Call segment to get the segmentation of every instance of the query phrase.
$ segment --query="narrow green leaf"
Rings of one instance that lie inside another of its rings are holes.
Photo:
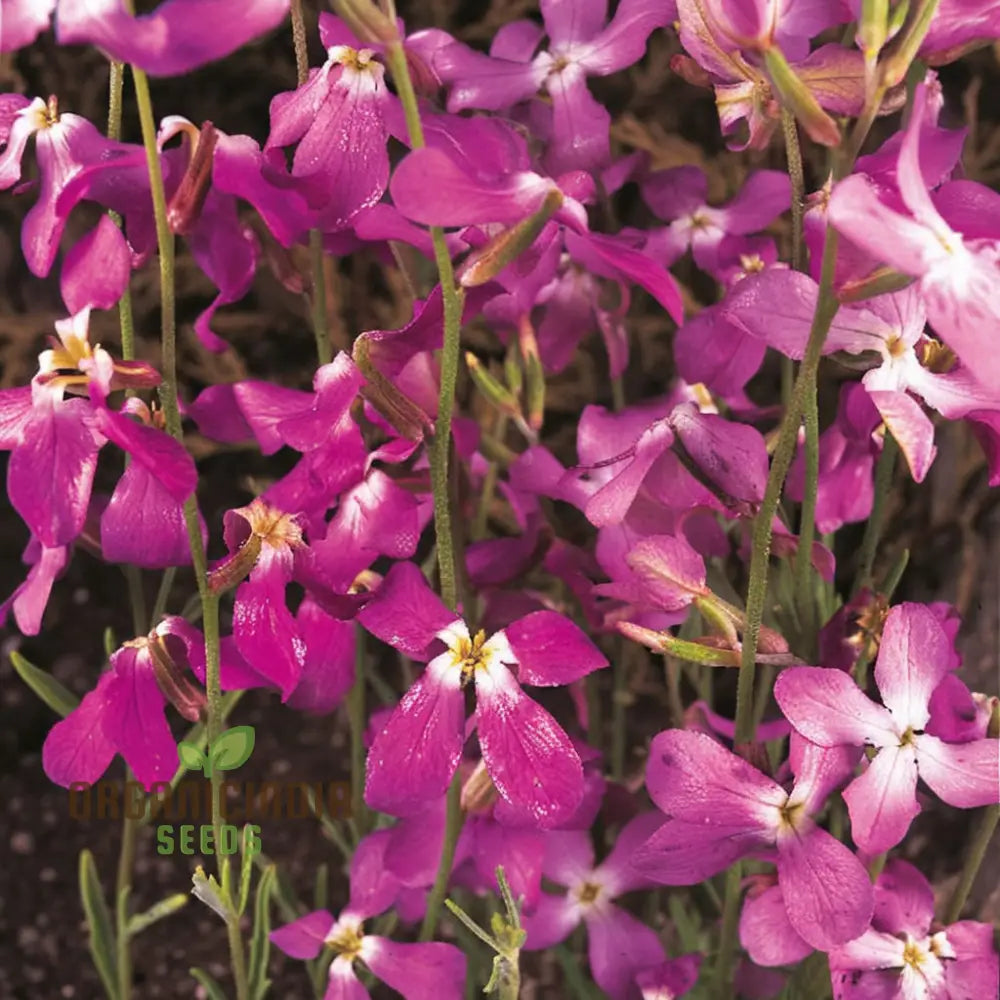
[[[248,979],[250,995],[254,1000],[263,997],[269,983],[266,977],[270,948],[269,934],[271,929],[270,918],[270,904],[276,870],[273,864],[265,870],[257,888],[254,909],[254,921],[249,956]]]
[[[249,758],[253,750],[255,740],[254,727],[247,725],[240,725],[227,730],[217,737],[210,750],[212,768],[216,770],[233,770],[245,763]]]
[[[106,657],[110,658],[113,653],[118,649],[118,642],[114,630],[109,626],[103,631],[103,645]]]
[[[241,917],[245,911],[248,902],[252,879],[254,852],[249,850],[249,825],[244,827],[241,839],[241,862],[239,886],[238,913]]]
[[[16,672],[34,693],[51,709],[64,718],[79,705],[79,699],[48,673],[33,665],[18,652],[14,651],[10,653],[10,660]]]
[[[129,920],[127,926],[128,935],[133,936],[141,932],[154,923],[177,912],[188,903],[188,894],[180,893],[170,896],[160,901],[142,913],[133,915]]]
[[[189,970],[190,975],[205,989],[208,1000],[226,1000],[225,994],[219,984],[210,976],[200,968],[194,967]]]
[[[80,893],[89,932],[89,950],[108,997],[112,1000],[118,1000],[119,995],[116,977],[116,949],[111,917],[103,892],[92,853],[88,850],[82,850],[79,861],[79,875]]]
[[[194,895],[226,921],[229,916],[228,909],[222,889],[218,882],[213,875],[206,875],[203,867],[199,865],[192,877],[193,887],[191,891]]]
[[[291,922],[297,919],[309,908],[299,900],[293,884],[285,871],[279,868],[263,851],[254,856],[253,861],[255,866],[263,875],[271,867],[275,868],[276,876],[272,888],[272,897],[277,904],[283,921]]]
[[[314,910],[320,910],[327,909],[328,903],[328,867],[326,863],[322,863],[317,869],[314,886]]]

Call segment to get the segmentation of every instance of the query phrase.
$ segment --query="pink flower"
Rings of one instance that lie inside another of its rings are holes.
[[[872,703],[848,675],[837,669],[806,667],[786,669],[776,681],[775,696],[785,716],[802,736],[822,747],[870,746],[878,749],[867,770],[844,791],[856,844],[871,855],[886,851],[900,842],[920,808],[915,794],[919,775],[944,802],[960,808],[972,808],[1000,801],[997,776],[1000,765],[1000,742],[995,739],[976,739],[961,743],[948,743],[925,731],[930,717],[929,705],[932,694],[948,673],[951,656],[949,640],[932,612],[920,604],[902,604],[891,610],[885,624],[875,670],[875,680],[885,705]]]
[[[464,687],[473,682],[477,693],[476,725],[484,763],[500,795],[526,825],[557,826],[577,808],[584,792],[582,764],[567,735],[548,712],[522,692],[520,684],[551,686],[566,684],[608,664],[604,657],[572,622],[555,612],[538,610],[487,638],[483,631],[475,634],[434,595],[416,566],[410,563],[396,563],[374,597],[359,613],[359,620],[369,631],[412,658],[427,659],[436,641],[445,643],[447,650],[432,657],[423,675],[414,683],[375,740],[368,757],[366,800],[372,808],[398,815],[409,815],[444,793],[458,765],[466,738]]]
[[[738,194],[726,205],[711,208],[708,204],[708,183],[704,172],[696,166],[685,166],[651,173],[642,184],[643,199],[660,219],[671,220],[668,232],[669,259],[676,259],[690,246],[697,266],[720,277],[720,254],[727,236],[744,236],[764,229],[790,207],[791,191],[787,173],[767,170],[755,171],[746,178]]]
[[[661,966],[665,958],[664,949],[655,932],[613,902],[619,895],[649,885],[648,881],[628,865],[634,848],[661,824],[661,817],[653,813],[645,813],[635,818],[622,829],[611,852],[600,865],[596,865],[590,835],[584,831],[551,832],[547,835],[543,874],[552,881],[567,888],[566,895],[542,894],[536,907],[522,918],[527,934],[525,950],[548,949],[564,940],[581,921],[587,926],[589,960],[594,981],[614,1000],[637,1000],[641,993],[633,981],[638,973]]]
[[[94,782],[104,773],[115,755],[120,754],[147,789],[156,782],[170,782],[179,766],[176,745],[164,713],[168,701],[190,722],[199,721],[205,701],[204,692],[187,677],[184,668],[189,667],[202,682],[205,678],[204,641],[200,632],[178,617],[166,617],[150,634],[125,643],[111,656],[110,670],[102,674],[94,690],[84,696],[78,707],[50,730],[42,749],[42,762],[49,779],[67,788],[72,782]],[[259,685],[260,680],[224,645],[221,677],[223,689],[230,690]]]
[[[452,113],[471,108],[500,111],[534,97],[540,89],[546,91],[552,102],[551,136],[547,154],[547,168],[556,173],[577,169],[590,170],[606,165],[610,158],[608,139],[610,115],[590,94],[586,81],[588,76],[605,76],[627,67],[642,58],[650,32],[672,20],[671,4],[652,0],[624,0],[606,26],[604,5],[581,0],[542,0],[541,11],[550,46],[532,57],[544,33],[528,21],[515,21],[497,34],[489,57],[456,42],[439,50],[433,64],[441,79],[451,85],[448,108]]]
[[[314,911],[272,932],[269,940],[290,957],[305,960],[316,958],[327,947],[335,955],[329,969],[329,983],[323,1000],[370,1000],[370,995],[354,972],[354,962],[361,961],[379,979],[408,1000],[460,1000],[464,995],[467,959],[456,946],[443,943],[403,943],[365,932],[364,923],[394,903],[401,890],[400,884],[386,869],[387,848],[390,831],[379,831],[363,839],[352,857],[350,876],[350,899],[346,908],[336,917],[326,910]]]
[[[987,924],[964,920],[944,927],[933,925],[934,895],[925,877],[908,862],[895,858],[889,860],[875,885],[875,912],[871,927],[862,936],[830,952],[829,959],[835,1000],[867,1000],[874,997],[896,1000],[956,1000],[967,997],[979,1000],[997,1000],[998,976],[1000,961],[994,948],[992,928]]]
[[[921,128],[928,112],[928,86],[920,85],[899,152],[897,179],[903,211],[882,196],[872,182],[863,175],[854,175],[837,184],[830,199],[829,221],[855,244],[902,273],[914,276],[927,316],[937,332],[988,390],[1000,391],[1000,354],[994,348],[1000,324],[1000,309],[996,293],[1000,249],[994,236],[1000,212],[1000,196],[968,181],[944,186],[933,199],[928,191],[920,159]]]
[[[304,190],[311,205],[319,211],[318,225],[325,230],[342,230],[359,211],[377,203],[386,189],[389,173],[387,116],[395,114],[396,99],[385,87],[383,65],[375,59],[375,51],[363,47],[339,20],[328,16],[322,19],[322,34],[328,57],[322,68],[312,70],[308,80],[292,92],[280,93],[271,100],[271,130],[264,151],[297,144],[291,174],[305,182]]]
[[[790,792],[703,733],[672,729],[657,736],[652,743],[647,771],[647,787],[656,805],[666,814],[664,825],[636,852],[632,864],[650,878],[668,885],[690,885],[705,880],[748,854],[776,852],[777,874],[789,920],[798,935],[815,948],[824,950],[858,936],[868,925],[872,911],[871,887],[863,865],[846,846],[817,825],[811,817],[821,808],[829,792],[846,778],[858,754],[841,752],[831,756],[803,742],[792,741],[792,764],[798,778]],[[839,886],[835,895],[829,892],[830,883]]]

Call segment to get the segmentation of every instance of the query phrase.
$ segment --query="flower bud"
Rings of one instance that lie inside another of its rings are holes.
[[[778,47],[774,46],[764,52],[764,62],[773,87],[782,102],[795,116],[813,140],[825,146],[837,146],[841,139],[840,130],[836,123],[820,106],[812,93],[791,67]]]
[[[187,169],[167,208],[167,215],[171,231],[178,235],[187,235],[193,230],[200,216],[210,186],[214,156],[218,133],[211,122],[205,122],[193,147]]]
[[[488,401],[502,413],[513,418],[520,417],[520,407],[518,401],[508,388],[495,378],[479,361],[471,352],[466,352],[465,358],[468,371],[476,387]]]
[[[536,432],[541,429],[544,417],[546,385],[544,373],[533,328],[528,318],[523,317],[519,330],[519,342],[525,369],[527,419],[529,427]]]
[[[459,281],[462,287],[469,288],[484,284],[499,274],[535,241],[545,224],[565,201],[562,192],[553,187],[546,195],[541,205],[533,214],[510,228],[505,230],[488,242],[486,246],[470,255],[463,266]]]

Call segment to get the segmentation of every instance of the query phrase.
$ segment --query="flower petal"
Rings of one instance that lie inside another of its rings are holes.
[[[607,659],[579,627],[558,612],[542,610],[531,614],[514,622],[503,630],[518,665],[518,679],[522,685],[555,686],[567,684],[608,665]]]
[[[642,970],[661,963],[667,956],[656,932],[619,907],[606,903],[585,909],[583,913],[588,931],[588,958],[594,980],[612,1000],[626,1000],[634,988],[632,982],[636,974]]]
[[[414,659],[427,659],[429,647],[439,632],[457,621],[456,617],[433,592],[420,570],[413,562],[398,562],[390,569],[376,593],[359,614],[358,619],[369,632]]]
[[[917,736],[917,758],[920,776],[944,802],[959,808],[971,808],[1000,803],[1000,743],[997,739],[982,739],[960,744],[950,744],[926,733]]]
[[[851,850],[824,830],[809,823],[806,827],[779,837],[777,866],[780,885],[790,922],[802,939],[818,950],[827,951],[859,936],[870,924],[874,906],[874,894],[867,871]]]
[[[460,685],[461,673],[452,666],[451,654],[446,653],[429,663],[424,673],[410,688],[374,741],[368,756],[365,799],[370,808],[393,815],[406,816],[422,810],[434,799],[444,794],[459,762],[465,737],[465,707]]]
[[[325,938],[335,923],[333,915],[327,910],[316,910],[271,932],[269,936],[270,942],[291,958],[306,960],[316,958],[323,949]]]
[[[462,1000],[466,975],[466,957],[455,945],[440,942],[422,943],[400,943],[381,937],[365,935],[362,941],[361,958],[376,976],[408,1000]]]
[[[548,949],[564,941],[580,923],[581,917],[579,904],[569,895],[557,895],[543,893],[534,909],[522,916],[522,925],[528,934],[524,947],[527,951]]]
[[[117,706],[114,696],[113,673],[107,672],[102,674],[94,690],[85,695],[78,707],[50,730],[42,747],[42,762],[45,773],[50,780],[65,788],[74,782],[93,783],[104,774],[118,750],[105,731],[104,721]]]
[[[892,717],[886,709],[872,702],[846,673],[834,668],[810,667],[795,667],[781,672],[775,684],[774,695],[783,713],[795,729],[810,742],[829,747],[845,744],[860,746],[866,743],[879,746],[892,744],[897,738],[897,731]]]
[[[477,726],[484,762],[499,793],[529,822],[542,827],[557,827],[574,812],[583,797],[584,787],[582,763],[568,736],[548,712],[525,695],[509,670],[500,665],[492,665],[488,671],[477,669],[475,677],[477,696]]]
[[[916,747],[910,745],[905,747],[886,747],[880,750],[865,772],[845,789],[843,797],[848,806],[853,839],[862,850],[872,855],[889,850],[903,839],[913,819],[921,811],[916,799],[917,771]]]
[[[753,963],[766,967],[797,964],[813,951],[813,947],[802,938],[791,924],[780,885],[775,884],[756,894],[748,893],[743,905],[739,925],[740,941]]]
[[[923,730],[930,717],[929,706],[930,697],[949,671],[951,648],[947,635],[930,609],[921,604],[905,603],[891,609],[885,622],[875,669],[875,679],[884,703],[900,726]]]

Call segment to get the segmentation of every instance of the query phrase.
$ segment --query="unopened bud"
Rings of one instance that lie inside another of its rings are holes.
[[[740,663],[740,654],[736,650],[710,645],[711,638],[707,636],[704,640],[694,641],[680,639],[665,631],[657,631],[629,622],[617,622],[616,627],[623,635],[657,652],[703,666],[739,667]]]
[[[502,413],[515,418],[520,416],[520,407],[518,401],[508,388],[497,380],[479,361],[471,352],[467,352],[465,358],[467,367],[474,384],[486,399]]]
[[[207,574],[207,580],[210,590],[217,595],[233,588],[247,577],[256,563],[262,548],[262,537],[252,532],[238,549]]]
[[[469,288],[484,284],[499,274],[535,241],[544,226],[563,203],[564,197],[560,190],[553,188],[546,195],[541,205],[532,215],[496,236],[484,247],[471,255],[463,266],[459,281],[462,287]]]
[[[210,186],[215,148],[219,134],[211,122],[205,122],[196,141],[185,173],[167,208],[167,215],[171,231],[178,235],[187,235],[193,230],[199,219]]]
[[[913,283],[913,278],[887,267],[880,267],[864,277],[845,282],[837,293],[838,300],[843,304],[854,303],[885,294],[890,294],[901,290]]]
[[[190,679],[185,675],[170,653],[165,637],[155,632],[147,638],[135,641],[144,644],[152,662],[156,682],[162,694],[178,711],[187,721],[198,722],[206,705],[206,697],[204,691],[194,685]]]
[[[778,47],[773,45],[764,52],[764,60],[771,82],[783,105],[789,109],[814,141],[826,146],[837,146],[841,140],[840,130],[836,123],[820,106],[812,93],[791,67]]]
[[[363,335],[356,339],[353,351],[353,359],[368,382],[360,390],[363,397],[407,440],[419,440],[433,433],[433,423],[430,418],[421,408],[398,389],[376,368],[370,357],[370,347],[368,339]]]
[[[483,762],[479,762],[461,789],[460,802],[463,813],[486,813],[491,808],[498,798],[498,793]]]
[[[544,373],[533,328],[529,320],[525,317],[520,324],[519,333],[519,343],[525,370],[525,391],[528,425],[536,432],[541,429],[544,417],[546,386]]]

